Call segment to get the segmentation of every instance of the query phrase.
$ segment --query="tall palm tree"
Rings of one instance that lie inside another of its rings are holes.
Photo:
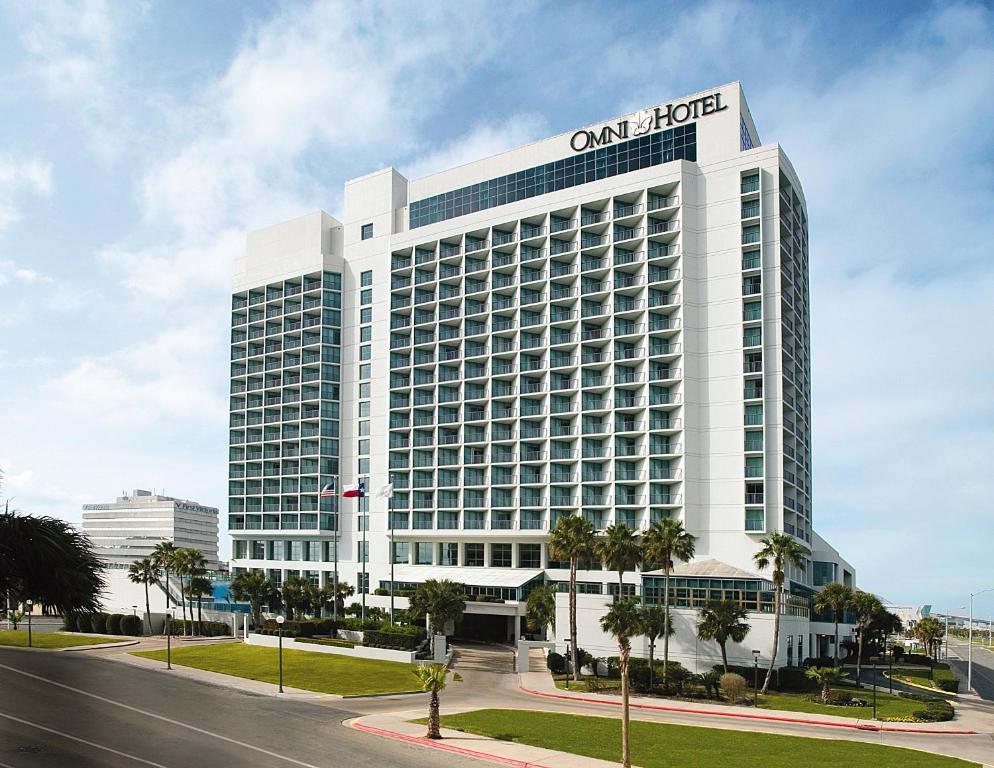
[[[465,610],[465,586],[447,579],[438,580],[430,579],[418,585],[409,601],[409,615],[418,618],[427,616],[430,624],[428,628],[431,635],[442,634],[447,621],[458,622]]]
[[[571,656],[574,680],[579,681],[580,666],[578,656],[576,605],[576,593],[577,571],[579,561],[593,556],[595,545],[595,535],[593,525],[585,518],[574,515],[565,515],[560,517],[555,527],[550,533],[549,544],[549,553],[553,559],[561,561],[568,560],[570,573],[569,580],[569,612]]]
[[[550,585],[543,585],[532,589],[528,596],[526,606],[526,621],[529,628],[535,633],[544,633],[547,627],[551,626],[554,632],[556,623],[555,610],[555,589]]]
[[[190,597],[197,599],[197,627],[198,634],[203,635],[202,605],[203,597],[213,595],[213,584],[206,576],[194,574],[190,579],[187,590]],[[192,604],[191,606],[191,622],[192,620]]]
[[[745,620],[748,615],[746,611],[739,603],[729,600],[716,600],[710,602],[704,607],[699,610],[698,625],[698,637],[702,640],[709,641],[713,640],[719,645],[721,653],[724,672],[728,674],[728,666],[726,644],[729,639],[736,643],[742,643],[752,627]]]
[[[23,514],[9,508],[9,501],[0,515],[0,594],[13,605],[31,599],[37,604],[54,608],[64,615],[75,612],[93,613],[100,610],[100,595],[106,585],[102,565],[93,552],[90,540],[68,523],[56,518]]]
[[[162,541],[155,545],[151,557],[152,561],[155,566],[163,571],[165,577],[166,587],[166,604],[167,610],[170,606],[171,599],[170,590],[170,572],[174,570],[176,559],[176,553],[179,551],[173,541]]]
[[[664,634],[673,634],[672,625],[667,622],[666,612],[660,606],[650,605],[641,607],[640,611],[641,629],[640,634],[648,638],[649,642],[649,660],[650,680],[651,682],[654,663],[654,653],[656,639]]]
[[[608,611],[600,620],[601,628],[615,637],[619,647],[619,667],[622,689],[622,768],[631,768],[629,697],[630,693],[629,678],[629,663],[631,647],[631,638],[641,633],[641,619],[637,601],[631,598],[622,598],[611,605]]]
[[[618,573],[619,581],[618,593],[615,599],[620,599],[623,595],[623,572],[633,570],[642,562],[642,547],[637,534],[625,525],[613,524],[607,528],[604,537],[599,539],[596,544],[596,551],[605,567]]]
[[[146,613],[149,635],[153,634],[150,609],[149,589],[149,585],[156,582],[159,576],[158,568],[154,564],[151,558],[147,557],[135,561],[130,565],[129,570],[128,577],[131,582],[144,585],[146,601]]]
[[[441,739],[440,726],[440,710],[439,693],[446,687],[448,668],[443,664],[419,664],[415,666],[414,672],[422,684],[422,690],[430,693],[429,706],[428,730],[426,737],[430,739]]]
[[[772,580],[774,587],[774,621],[773,646],[769,665],[762,689],[763,694],[767,693],[778,653],[780,634],[780,623],[783,589],[785,581],[785,570],[788,565],[804,570],[804,556],[808,551],[791,536],[780,532],[774,532],[760,540],[761,548],[753,557],[754,562],[761,571],[772,567]]]
[[[664,574],[664,609],[666,620],[666,626],[670,626],[670,615],[669,611],[670,593],[669,585],[671,572],[675,565],[675,561],[686,562],[694,558],[696,537],[685,530],[682,521],[666,518],[653,522],[643,539],[644,560],[661,568]],[[667,687],[669,634],[664,632],[664,650],[663,687]]]
[[[815,611],[819,612],[832,611],[834,626],[834,639],[833,658],[835,666],[839,666],[839,624],[842,613],[851,606],[854,595],[853,589],[839,582],[829,582],[815,597],[813,605]]]
[[[233,599],[240,601],[249,601],[254,625],[257,629],[262,624],[261,613],[262,606],[270,603],[278,594],[275,587],[262,571],[251,571],[237,574],[231,581],[230,589]]]
[[[856,614],[858,633],[858,645],[856,665],[856,677],[857,685],[861,685],[861,663],[865,638],[869,633],[872,625],[877,619],[883,609],[883,603],[876,595],[867,592],[855,591],[850,605]]]
[[[173,566],[180,581],[180,592],[182,604],[184,627],[184,634],[192,634],[192,602],[190,623],[187,625],[186,614],[186,584],[184,576],[191,578],[205,571],[206,561],[199,549],[190,548],[176,550]]]

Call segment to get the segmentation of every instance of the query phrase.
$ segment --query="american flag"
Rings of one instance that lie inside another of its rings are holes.
[[[322,489],[320,493],[321,498],[336,497],[336,490],[334,480],[325,485]]]

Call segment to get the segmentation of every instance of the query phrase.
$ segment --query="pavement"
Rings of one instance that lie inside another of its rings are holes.
[[[525,768],[601,768],[609,763],[443,729],[447,738],[439,743],[422,738],[424,727],[408,721],[426,716],[425,695],[397,695],[348,699],[298,690],[278,696],[273,685],[179,667],[168,673],[162,664],[127,655],[135,649],[106,648],[73,655],[25,653],[15,649],[0,649],[0,768],[158,765],[167,768],[210,766],[340,766],[425,766],[425,749],[432,749],[431,764],[438,767],[480,765],[479,759]],[[971,716],[980,733],[956,736],[951,731],[965,729],[961,717],[949,724],[925,724],[943,734],[861,729],[848,717],[843,724],[814,724],[803,715],[633,697],[632,719],[637,720],[828,739],[840,739],[916,749],[966,759],[994,768],[994,716],[981,708]],[[513,673],[513,651],[503,647],[459,645],[452,664],[463,682],[451,682],[442,695],[442,715],[487,708],[509,708],[617,717],[619,697],[561,692],[546,672]],[[164,647],[161,639],[145,639],[142,648]],[[45,750],[43,760],[32,757],[35,747]]]
[[[973,660],[972,686],[975,692],[984,700],[994,702],[994,652],[974,643],[972,656]],[[967,663],[969,647],[966,642],[950,638],[949,645],[950,658],[947,660],[962,680],[962,689],[965,690],[967,675]]]

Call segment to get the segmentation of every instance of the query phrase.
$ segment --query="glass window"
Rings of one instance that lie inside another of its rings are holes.
[[[371,376],[371,367],[369,363],[365,363],[359,365],[359,379],[369,379]]]
[[[370,470],[370,460],[367,456],[363,458],[359,458],[358,463],[358,472],[361,474],[368,474]]]
[[[370,441],[367,439],[362,439],[358,441],[358,453],[362,455],[369,454],[369,449]]]
[[[365,344],[360,347],[360,360],[369,360],[371,357],[371,345]]]
[[[392,562],[396,564],[405,564],[409,563],[410,555],[410,547],[409,542],[392,542],[393,555]]]
[[[519,567],[524,568],[541,568],[541,544],[519,544]]]
[[[361,231],[361,239],[365,240],[369,239],[373,237],[373,223],[362,224]]]
[[[359,398],[361,399],[370,398],[371,386],[369,382],[363,382],[359,384]]]
[[[484,543],[468,543],[464,545],[465,561],[466,566],[482,567],[484,564]]]
[[[361,541],[357,543],[357,562],[368,562],[369,541]]]
[[[366,421],[360,421],[358,425],[358,434],[361,436],[368,436],[370,433],[370,423],[367,419]]]
[[[360,323],[370,323],[372,320],[372,307],[363,307],[360,311]]]
[[[439,559],[438,564],[444,566],[458,566],[458,543],[443,542],[438,545],[439,555]]]
[[[420,565],[432,565],[432,544],[429,542],[415,542],[415,564]]]
[[[359,403],[359,417],[368,417],[370,414],[370,404],[367,400]]]
[[[373,273],[371,270],[366,270],[361,273],[361,287],[367,287],[372,285]]]
[[[363,289],[360,294],[360,301],[362,305],[367,305],[372,303],[372,289]]]
[[[502,567],[509,568],[513,566],[512,559],[512,544],[495,543],[491,545],[491,567]]]
[[[367,342],[371,341],[371,326],[363,326],[360,330],[360,342]]]

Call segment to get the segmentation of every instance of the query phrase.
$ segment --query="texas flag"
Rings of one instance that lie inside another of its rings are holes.
[[[348,498],[354,498],[356,497],[361,498],[365,497],[366,493],[365,483],[361,481],[357,484],[349,484],[345,486],[341,496]]]

